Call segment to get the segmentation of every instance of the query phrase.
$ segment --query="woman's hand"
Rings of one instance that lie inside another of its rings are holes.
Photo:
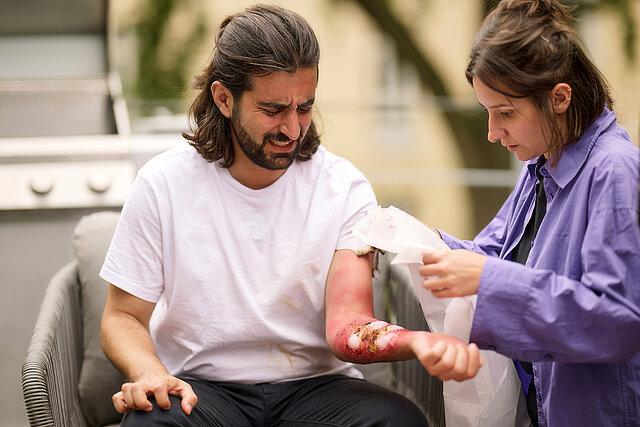
[[[484,265],[486,261],[486,256],[466,250],[459,249],[450,251],[438,250],[423,254],[423,261],[424,265],[420,267],[419,272],[424,277],[423,286],[432,292],[435,297],[442,298],[472,295],[477,293],[478,288]]]

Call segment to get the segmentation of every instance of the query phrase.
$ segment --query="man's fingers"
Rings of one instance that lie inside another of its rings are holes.
[[[436,376],[443,381],[451,380],[462,381],[474,377],[483,365],[483,361],[480,355],[479,350],[476,344],[466,344],[462,341],[450,336],[435,334],[430,334],[431,339],[420,343],[417,348],[416,355],[424,367],[432,376]],[[427,347],[422,347],[423,343]]]
[[[121,413],[125,413],[134,410],[152,411],[154,404],[159,408],[167,410],[171,407],[171,401],[169,395],[174,395],[181,398],[181,408],[188,416],[196,404],[198,399],[192,388],[188,383],[170,375],[159,376],[155,376],[132,383],[126,383],[122,385],[121,391],[113,395],[112,399],[115,409]]]
[[[127,405],[124,399],[123,392],[119,391],[112,396],[112,401],[116,411],[123,414],[131,411],[131,410]]]
[[[444,381],[447,380],[454,380],[460,382],[466,380],[475,376],[480,368],[483,364],[483,361],[479,354],[479,350],[476,344],[471,343],[465,347],[458,346],[456,349],[456,360],[454,365],[451,370],[443,373],[439,378]]]
[[[421,360],[423,364],[430,374],[437,377],[443,381],[451,380],[462,381],[474,377],[483,364],[483,360],[480,356],[478,347],[475,344],[463,345],[458,344],[454,345],[437,342],[433,347]]]
[[[140,387],[131,387],[131,393],[133,404],[134,409],[142,410],[147,411],[152,411],[153,407],[152,403],[148,399],[147,395],[144,390]]]
[[[469,361],[467,369],[467,377],[470,378],[476,375],[478,371],[483,365],[483,360],[479,353],[479,349],[475,343],[471,343],[468,347],[469,355]]]
[[[479,350],[476,344],[473,343],[466,346],[466,348],[459,348],[455,367],[450,374],[450,379],[460,382],[475,376],[483,363],[482,359],[479,354]]]
[[[171,405],[167,389],[164,387],[158,387],[151,391],[155,398],[157,405],[161,408],[165,410],[169,409]]]
[[[420,358],[421,364],[427,369],[431,375],[436,376],[440,373],[440,363],[443,357],[448,350],[448,346],[442,341],[437,341],[434,345],[425,352]]]
[[[433,365],[438,362],[446,350],[446,346],[443,342],[439,341],[434,345],[420,357],[420,361],[425,368],[433,375],[431,371]]]
[[[136,407],[135,408],[135,404],[134,399],[132,395],[132,384],[126,383],[124,384],[123,384],[121,389],[123,397],[123,400],[126,406],[131,410],[140,409]]]
[[[181,397],[181,406],[186,415],[190,415],[193,408],[197,403],[198,399],[191,386],[187,382],[183,382],[177,389],[170,391],[171,394]]]
[[[470,356],[468,352],[468,345],[467,348],[461,347],[457,349],[455,363],[452,371],[453,379],[462,380],[467,379],[467,374],[469,366]]]
[[[437,362],[433,364],[432,368],[430,371],[431,374],[439,378],[444,381],[450,378],[450,374],[455,364],[457,350],[455,345],[447,345],[445,351]]]
[[[122,387],[124,401],[129,410],[139,410],[150,411],[153,409],[153,405],[151,403],[148,399],[146,393],[140,385],[136,383],[125,383]]]

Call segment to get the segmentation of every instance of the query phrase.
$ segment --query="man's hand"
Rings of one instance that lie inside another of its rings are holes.
[[[133,381],[123,384],[120,391],[112,396],[114,407],[119,413],[126,413],[135,410],[150,411],[154,408],[148,398],[153,396],[158,406],[163,409],[170,409],[169,394],[181,397],[181,406],[186,415],[190,414],[198,399],[189,384],[169,374],[155,352],[155,348],[148,331],[150,317],[156,304],[138,298],[110,284],[102,322],[102,342],[104,353],[125,377]]]
[[[153,407],[148,397],[155,397],[156,402],[159,407],[166,410],[170,408],[170,404],[169,395],[174,395],[182,398],[181,406],[185,414],[189,415],[196,404],[198,399],[193,390],[189,384],[171,375],[166,374],[164,375],[149,375],[141,377],[138,381],[123,384],[121,390],[112,396],[112,400],[115,408],[119,413],[126,413],[134,410],[151,411]]]
[[[455,380],[459,382],[475,376],[484,363],[479,353],[479,350],[476,344],[467,344],[461,340],[452,336],[440,334],[424,332],[422,333],[414,332],[412,336],[410,346],[416,357],[430,374],[437,377],[442,381]]]
[[[424,277],[423,286],[432,292],[434,296],[439,298],[465,296],[478,293],[477,292],[484,265],[486,261],[486,256],[462,249],[449,251],[437,250],[423,254],[423,261],[424,265],[419,268],[419,273]]]

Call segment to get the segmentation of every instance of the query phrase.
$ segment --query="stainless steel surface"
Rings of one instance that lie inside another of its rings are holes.
[[[106,79],[102,78],[92,79],[19,81],[0,81],[0,137],[10,137],[107,134],[116,132],[112,102]]]
[[[59,209],[97,207],[118,207],[123,204],[135,174],[133,164],[128,161],[87,161],[74,163],[44,163],[38,164],[37,169],[28,164],[6,165],[0,169],[0,182],[12,182],[12,186],[4,186],[0,190],[0,210],[19,209],[42,209],[55,208]]]
[[[0,56],[2,60],[0,67],[0,79],[5,80],[15,79],[19,80],[32,79],[63,79],[104,76],[107,69],[107,41],[103,35],[97,34],[51,34],[47,35],[0,35]]]
[[[0,54],[4,60],[0,65],[0,210],[92,208],[117,207],[123,203],[135,172],[128,143],[117,134],[128,134],[130,128],[117,74],[109,69],[108,7],[106,0],[27,0],[20,2],[0,0],[1,13],[0,24]]]
[[[106,29],[107,2],[103,0],[10,0],[0,0],[0,35],[9,34],[48,34],[65,33],[69,34],[76,33],[104,33]]]
[[[0,426],[21,426],[27,423],[20,385],[20,370],[45,288],[51,276],[63,265],[73,258],[72,233],[77,222],[83,215],[100,210],[119,210],[128,193],[136,171],[129,135],[128,113],[122,97],[119,77],[111,68],[112,51],[107,0],[0,0],[0,146],[0,317],[0,350],[3,363],[0,372],[4,386],[0,392]]]

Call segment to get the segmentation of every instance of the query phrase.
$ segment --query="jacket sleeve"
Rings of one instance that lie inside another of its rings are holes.
[[[581,241],[569,235],[569,247],[576,245],[575,256],[579,258],[580,271],[560,274],[555,269],[533,268],[494,257],[488,257],[479,285],[477,306],[470,339],[483,348],[495,350],[514,359],[533,361],[552,361],[579,363],[614,363],[628,360],[640,351],[640,230],[638,225],[637,190],[626,187],[624,201],[615,184],[600,186],[598,191],[589,195],[588,210],[588,223]],[[569,252],[560,256],[570,257]]]

